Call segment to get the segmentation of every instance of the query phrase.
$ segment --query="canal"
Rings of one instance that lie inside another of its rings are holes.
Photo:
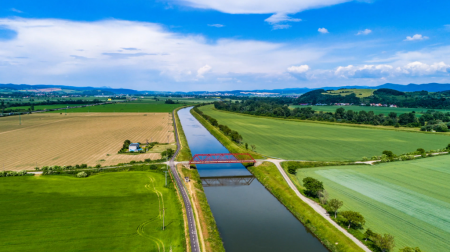
[[[204,187],[205,192],[227,252],[247,252],[251,251],[266,252],[280,251],[323,252],[328,251],[286,208],[256,179],[240,184],[228,179],[224,182],[216,185]],[[180,109],[178,114],[192,154],[225,153],[230,152],[191,115],[190,108]],[[218,177],[225,176],[229,178],[235,176],[247,177],[252,174],[241,164],[206,164],[196,166],[201,177]]]

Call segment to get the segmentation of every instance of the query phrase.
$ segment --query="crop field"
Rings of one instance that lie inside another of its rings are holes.
[[[180,202],[172,183],[168,178],[168,188],[164,187],[164,174],[159,172],[131,171],[133,172],[112,172],[102,173],[85,178],[79,178],[61,175],[12,177],[2,178],[0,185],[0,213],[2,217],[0,221],[0,242],[2,251],[40,251],[44,252],[61,251],[169,251],[186,251],[186,244],[184,234],[184,226]],[[162,208],[165,208],[165,231],[162,230]]]
[[[164,113],[70,113],[66,115],[53,113],[41,113],[21,116],[23,125],[19,125],[19,116],[0,118],[0,136],[2,140],[0,147],[0,157],[2,169],[13,170],[34,169],[35,165],[42,166],[87,164],[93,166],[97,164],[106,165],[114,165],[120,163],[127,163],[133,160],[160,159],[160,153],[147,153],[135,155],[117,154],[125,140],[144,143],[148,140],[149,142],[174,143],[172,120],[170,114]]]
[[[36,105],[34,106],[34,110],[39,110],[52,109],[61,108],[65,108],[68,106],[77,106],[86,105],[84,104],[54,104],[50,105]],[[27,110],[31,107],[29,106],[18,106],[16,107],[9,107],[6,109],[22,109]]]
[[[406,113],[415,112],[416,116],[420,116],[428,110],[429,109],[419,108],[397,108],[381,107],[359,106],[309,106],[291,105],[290,108],[294,108],[311,107],[313,110],[318,111],[330,112],[334,113],[337,109],[341,107],[345,109],[346,111],[351,110],[356,111],[354,112],[365,111],[372,111],[376,114],[384,114],[386,117],[390,112],[394,112],[398,115]],[[435,109],[433,110],[445,112],[450,112],[450,110],[439,109]]]
[[[376,89],[344,89],[340,90],[332,90],[328,91],[325,93],[323,94],[335,95],[339,95],[344,96],[349,95],[354,93],[356,96],[357,97],[362,98],[371,96],[375,90]]]
[[[390,150],[397,154],[414,151],[418,148],[429,150],[446,147],[450,142],[450,135],[420,133],[357,127],[309,122],[302,122],[242,115],[214,110],[212,105],[199,107],[206,114],[218,120],[218,124],[223,124],[240,133],[243,138],[243,142],[256,145],[256,152],[266,155],[285,159],[300,160],[333,161],[360,160],[364,157],[370,157],[381,154],[385,150]]]
[[[111,113],[122,113],[139,112],[137,113],[144,112],[171,112],[175,109],[179,107],[184,106],[184,104],[164,104],[164,102],[141,102],[137,101],[135,102],[122,102],[110,104],[93,106],[86,107],[80,108],[68,109],[66,113],[86,113],[97,112],[102,113],[106,112]],[[60,113],[64,111],[53,111],[53,113]]]
[[[391,233],[395,238],[397,246],[394,251],[405,246],[419,246],[423,251],[434,252],[449,251],[450,245],[450,170],[449,166],[450,160],[450,155],[428,158],[409,161],[379,164],[374,166],[343,166],[297,169],[297,177],[301,184],[304,177],[313,177],[323,182],[325,188],[329,194],[330,198],[336,198],[344,202],[343,210],[351,210],[359,212],[366,218],[366,226],[379,233]]]

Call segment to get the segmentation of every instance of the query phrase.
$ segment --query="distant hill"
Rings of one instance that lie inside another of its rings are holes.
[[[410,84],[406,85],[387,83],[382,85],[369,87],[370,86],[349,86],[331,87],[309,88],[297,88],[275,89],[240,90],[218,91],[213,92],[209,91],[200,91],[182,92],[178,91],[174,92],[166,91],[141,91],[130,89],[119,89],[108,87],[81,87],[58,85],[47,85],[43,84],[38,85],[20,84],[0,84],[0,90],[20,91],[29,90],[38,90],[42,92],[74,93],[70,91],[78,93],[83,93],[91,95],[96,94],[103,94],[107,95],[114,94],[134,95],[145,94],[181,94],[190,95],[219,94],[227,94],[242,95],[245,93],[273,93],[282,95],[293,94],[301,94],[318,89],[330,90],[347,89],[375,89],[386,88],[404,92],[424,91],[433,92],[445,91],[450,90],[450,84],[440,84],[436,83],[420,84]]]

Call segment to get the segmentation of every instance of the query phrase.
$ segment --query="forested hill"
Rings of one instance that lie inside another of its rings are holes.
[[[344,89],[333,91],[327,91],[323,89],[319,89],[308,92],[304,94],[297,99],[293,100],[293,104],[326,104],[328,105],[336,103],[352,103],[356,105],[375,103],[379,103],[389,105],[395,105],[399,107],[425,108],[434,109],[446,109],[450,108],[450,91],[434,92],[434,93],[425,91],[409,92],[403,92],[391,89],[383,88],[368,93],[364,96],[363,92],[368,90],[352,89],[348,90]]]

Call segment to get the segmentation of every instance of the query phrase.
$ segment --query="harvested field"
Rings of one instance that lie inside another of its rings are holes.
[[[15,170],[32,169],[36,166],[66,165],[85,164],[92,166],[99,164],[103,166],[129,162],[133,160],[160,159],[160,153],[148,153],[135,155],[117,154],[126,138],[133,142],[157,141],[163,143],[174,143],[172,120],[168,113],[73,113],[66,115],[51,113],[22,115],[22,125],[19,125],[19,118],[15,116],[0,119],[0,137],[3,143],[0,147],[0,159],[5,170]]]

